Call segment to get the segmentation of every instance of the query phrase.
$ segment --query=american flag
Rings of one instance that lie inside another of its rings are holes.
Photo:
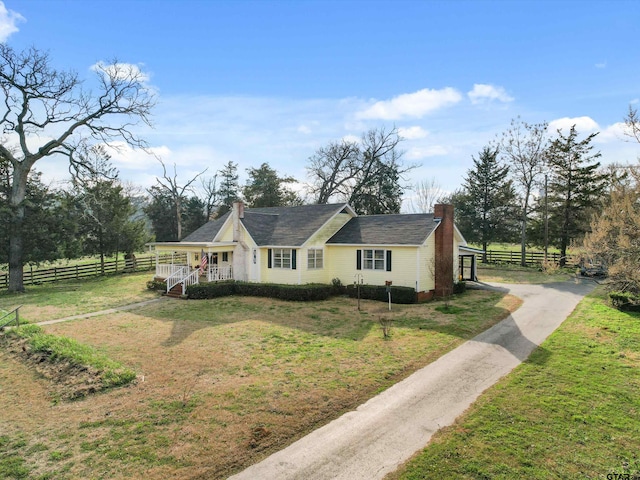
[[[206,253],[202,250],[201,254],[200,269],[201,274],[203,274],[208,264],[208,257]]]

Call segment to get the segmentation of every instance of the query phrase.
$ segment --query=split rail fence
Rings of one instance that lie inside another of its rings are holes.
[[[520,251],[500,251],[486,250],[486,263],[497,263],[515,264],[520,265],[522,256]],[[525,261],[526,265],[541,265],[544,260],[544,252],[538,251],[529,251],[525,253]],[[578,265],[580,259],[578,255],[566,255],[566,265]],[[562,257],[559,253],[547,253],[547,260],[554,263],[559,263]],[[479,252],[476,256],[478,262],[481,263],[483,259],[483,255]]]
[[[153,255],[136,257],[135,259],[121,259],[104,262],[104,270],[99,261],[88,264],[82,264],[67,266],[43,268],[35,268],[32,266],[25,266],[23,276],[24,285],[34,285],[44,283],[114,274],[119,273],[125,273],[137,271],[147,271],[155,269],[157,256]],[[0,275],[0,289],[8,288],[8,273],[2,272]],[[172,255],[163,255],[158,258],[161,263],[171,263],[172,259]]]

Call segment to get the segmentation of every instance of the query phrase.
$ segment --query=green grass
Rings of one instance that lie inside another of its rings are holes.
[[[606,306],[603,292],[599,290],[582,301],[574,312],[554,334],[537,349],[525,363],[487,392],[453,425],[436,434],[430,445],[390,478],[407,480],[431,478],[484,479],[613,478],[613,474],[629,474],[629,478],[640,475],[640,331],[640,315],[620,312]]]
[[[103,388],[110,388],[125,385],[134,380],[136,376],[134,371],[124,367],[119,363],[114,361],[90,346],[82,344],[70,338],[46,334],[38,325],[26,325],[10,330],[6,335],[19,337],[27,339],[32,352],[40,352],[46,354],[48,362],[68,362],[79,367],[95,369],[102,383]]]
[[[153,276],[149,271],[139,273],[125,274],[68,281],[64,281],[36,286],[26,286],[26,293],[9,293],[5,290],[0,291],[0,310],[10,311],[20,305],[24,305],[20,310],[21,319],[32,323],[85,313],[93,312],[125,305],[158,297],[157,292],[149,291],[146,287],[146,283]]]

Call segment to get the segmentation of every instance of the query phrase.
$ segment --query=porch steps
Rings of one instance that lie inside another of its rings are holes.
[[[181,282],[172,287],[171,289],[166,295],[173,298],[181,298],[182,296],[182,282]]]

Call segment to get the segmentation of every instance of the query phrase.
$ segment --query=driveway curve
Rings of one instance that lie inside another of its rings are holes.
[[[234,480],[276,479],[281,480],[380,479],[397,468],[416,452],[424,448],[437,430],[449,425],[477,399],[481,393],[517,366],[563,322],[583,297],[595,287],[594,283],[588,280],[576,279],[568,282],[538,285],[493,284],[486,287],[503,290],[521,298],[524,304],[509,317],[378,395],[357,408],[309,434],[282,450],[230,478]]]

